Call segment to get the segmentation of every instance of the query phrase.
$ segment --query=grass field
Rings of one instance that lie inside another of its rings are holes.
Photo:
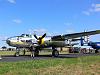
[[[2,56],[3,55],[14,55],[16,51],[0,51],[0,55]],[[42,51],[38,54],[43,55],[52,54],[52,52],[51,51],[47,52],[49,51]],[[69,52],[65,51],[61,51],[63,52],[60,52],[60,54],[67,54]],[[30,52],[26,52],[25,56],[26,55],[30,55]],[[20,51],[20,55],[24,54],[23,53],[23,51]]]
[[[28,61],[12,62],[0,62],[0,75],[100,75],[100,56],[89,56],[87,57],[71,58],[66,58],[50,59],[34,60]]]

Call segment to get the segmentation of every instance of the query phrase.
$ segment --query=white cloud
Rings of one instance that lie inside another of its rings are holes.
[[[97,8],[93,11],[97,12],[100,12],[100,8]]]
[[[88,11],[83,11],[82,13],[89,16],[90,14],[90,12]]]
[[[93,3],[92,2],[91,7],[95,7],[95,4]]]
[[[100,9],[100,4],[95,4],[95,7],[98,8],[99,7]]]
[[[45,33],[47,33],[47,30],[43,28],[38,28],[40,29],[30,29],[29,28],[28,33],[32,34],[36,33],[34,34],[43,35]]]
[[[0,40],[2,40],[2,36],[0,36]]]
[[[15,4],[16,2],[16,0],[6,0],[10,3]]]
[[[92,4],[93,8],[91,8],[95,11],[93,12],[100,12],[100,4]]]
[[[34,29],[34,32],[46,32],[46,29],[41,28],[39,29]]]
[[[22,23],[22,20],[18,19],[15,19],[11,21],[13,21],[13,22],[18,24]]]
[[[73,24],[71,23],[64,23],[64,25],[65,25],[69,26]]]
[[[86,11],[82,11],[82,13],[89,16],[89,15],[93,13],[100,12],[100,4],[93,4],[95,3],[91,4],[90,9],[89,7]]]
[[[40,36],[44,34],[45,32],[47,36],[54,36],[52,35],[56,34],[56,32],[52,32],[52,33],[47,30],[48,29],[42,28],[38,28],[40,29],[30,29],[29,28],[28,33],[33,34],[40,35]],[[57,34],[58,34],[58,33],[57,32]]]
[[[0,35],[0,40],[6,40],[8,37]]]

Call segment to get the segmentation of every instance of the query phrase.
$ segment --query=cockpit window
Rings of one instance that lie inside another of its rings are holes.
[[[30,37],[29,34],[26,34],[26,37]]]
[[[17,40],[17,37],[10,37],[9,39],[13,40]]]
[[[33,37],[31,35],[27,34],[22,34],[21,37]]]
[[[25,34],[22,34],[21,37],[25,37]]]

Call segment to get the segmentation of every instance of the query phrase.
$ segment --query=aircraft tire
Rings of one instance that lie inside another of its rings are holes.
[[[15,54],[15,57],[18,57],[19,55],[19,53],[17,51]]]
[[[38,56],[39,54],[39,50],[35,50],[34,52],[34,56]]]
[[[99,53],[98,48],[97,50],[96,48],[95,53]]]
[[[24,49],[23,51],[23,55],[25,55],[26,51]]]
[[[52,52],[52,56],[57,57],[59,56],[59,51],[57,50],[53,50]]]

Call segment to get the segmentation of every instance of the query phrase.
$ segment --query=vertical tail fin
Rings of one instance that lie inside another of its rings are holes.
[[[85,37],[81,37],[80,40],[81,46],[87,45],[89,42],[89,36],[83,36]]]
[[[84,40],[82,36],[80,39],[81,46],[85,45],[84,44]]]

